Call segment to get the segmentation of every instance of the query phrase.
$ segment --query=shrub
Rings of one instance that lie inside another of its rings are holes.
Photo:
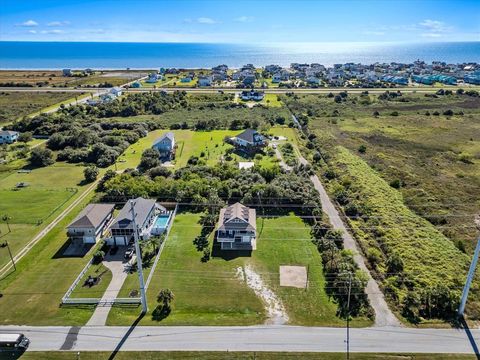
[[[359,146],[358,151],[358,152],[363,154],[366,153],[367,148],[366,145],[363,144]]]
[[[453,110],[449,109],[445,111],[444,110],[443,115],[448,116],[453,116],[454,114]]]
[[[390,186],[396,189],[399,189],[402,185],[402,181],[399,179],[395,179],[390,182]]]
[[[398,111],[393,111],[393,113],[392,111],[390,115],[393,116],[399,116],[399,115]]]
[[[53,153],[51,150],[37,147],[31,151],[30,157],[29,161],[31,165],[39,167],[44,167],[50,165],[54,163]]]
[[[103,261],[105,256],[105,252],[101,250],[97,250],[93,255],[93,262],[94,264],[98,264],[102,262]]]
[[[99,174],[99,171],[97,167],[95,166],[89,166],[84,169],[84,175],[85,181],[89,183],[95,181],[97,178]]]

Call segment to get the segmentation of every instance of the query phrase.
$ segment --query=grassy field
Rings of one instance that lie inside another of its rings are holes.
[[[112,278],[112,274],[110,270],[101,263],[99,264],[95,264],[91,266],[82,278],[74,290],[71,295],[72,298],[101,298],[104,294]],[[84,285],[89,276],[94,277],[99,277],[99,282],[95,285],[91,287],[85,286]]]
[[[207,131],[177,130],[173,130],[177,144],[176,157],[172,164],[172,169],[177,169],[185,166],[191,156],[196,156],[205,161],[209,165],[215,165],[225,153],[226,149],[232,149],[231,145],[224,143],[224,138],[234,136],[242,131],[221,130]],[[117,169],[135,168],[140,162],[142,151],[152,146],[153,142],[169,130],[157,130],[149,133],[147,137],[141,139],[136,143],[129,147],[117,162]],[[265,156],[260,160],[255,160],[256,163],[267,166],[273,164],[276,160],[271,157]],[[236,154],[232,154],[233,162],[244,161],[251,161]],[[204,156],[201,156],[203,152]]]
[[[265,316],[262,303],[246,285],[235,278],[236,267],[243,265],[243,259],[239,258],[229,261],[219,258],[214,258],[205,263],[201,262],[202,252],[197,251],[193,243],[196,236],[200,234],[199,215],[195,214],[183,213],[176,216],[171,232],[168,238],[148,291],[149,311],[139,324],[148,325],[212,325],[216,324],[227,325],[247,325],[263,322]],[[156,296],[161,288],[170,288],[175,294],[172,313],[162,321],[156,321],[152,319],[152,311],[156,305]],[[139,309],[112,308],[108,320],[109,325],[131,324],[139,314]],[[124,289],[130,290],[125,283]]]
[[[237,325],[260,324],[266,320],[266,314],[261,301],[237,274],[240,269],[247,265],[253,268],[262,278],[268,287],[274,291],[284,304],[291,324],[304,325],[342,326],[345,322],[335,316],[337,305],[330,300],[324,290],[325,280],[323,275],[320,255],[310,240],[310,229],[300,218],[293,216],[263,219],[257,218],[257,227],[258,235],[257,248],[250,257],[213,257],[207,262],[202,262],[203,251],[196,251],[193,241],[201,229],[198,224],[199,214],[179,213],[176,218],[148,291],[149,313],[141,321],[140,325]],[[309,289],[280,287],[279,282],[279,265],[296,265],[309,267]],[[170,288],[175,294],[172,313],[161,321],[153,320],[151,313],[156,305],[155,297],[161,288]],[[114,308],[109,314],[108,325],[125,325],[133,322],[139,313],[139,308]],[[128,277],[119,296],[127,296],[133,290],[138,290],[138,276],[134,274]],[[366,319],[353,319],[352,326],[365,326],[372,323]],[[210,244],[213,240],[213,233],[210,237]]]
[[[91,316],[93,308],[89,306],[77,307],[60,307],[60,299],[90,258],[93,250],[82,258],[62,257],[62,250],[67,241],[65,232],[65,228],[92,198],[93,194],[91,194],[83,201],[36,245],[31,249],[29,253],[18,262],[16,271],[12,271],[0,280],[0,292],[4,295],[0,300],[0,313],[3,314],[0,320],[0,324],[63,325],[61,324],[80,325],[85,324]]]
[[[370,95],[368,99],[356,97],[337,105],[332,99],[316,95],[305,95],[290,105],[297,107],[299,112],[310,113],[310,126],[320,133],[333,135],[335,141],[360,156],[389,183],[397,183],[406,203],[413,211],[431,221],[441,231],[461,248],[465,247],[468,253],[473,251],[476,232],[473,221],[480,205],[478,194],[480,190],[480,98],[453,95],[433,98],[415,94],[403,95],[407,102],[377,100],[377,96]],[[456,114],[463,112],[464,115],[444,116],[443,112],[450,109]],[[357,151],[362,144],[367,148],[363,155]],[[379,117],[372,116],[375,111],[379,111]],[[440,112],[438,116],[432,115],[436,111]],[[428,111],[430,116],[424,115]],[[398,115],[392,116],[395,111]]]
[[[71,93],[53,92],[37,92],[33,90],[30,92],[0,92],[0,125],[23,117],[32,113],[37,112],[52,105],[71,99],[74,100],[76,96]],[[82,94],[76,94],[79,96]]]
[[[134,70],[126,71],[97,71],[93,74],[83,77],[64,77],[62,71],[54,70],[30,70],[26,71],[18,70],[0,70],[0,84],[13,83],[19,86],[44,87],[46,86],[59,87],[67,87],[91,85],[95,85],[106,82],[110,83],[114,86],[118,86],[146,75],[148,71],[138,71]],[[80,73],[80,71],[73,70],[73,73]]]
[[[83,166],[61,163],[57,163],[49,167],[34,169],[29,173],[21,173],[13,171],[3,172],[0,178],[0,214],[9,216],[10,232],[5,222],[0,222],[0,242],[7,241],[14,255],[51,221],[73,200],[86,189],[86,185],[79,185],[83,177]],[[0,267],[10,260],[6,248],[0,248]],[[21,182],[28,183],[29,187],[15,190],[15,185]]]
[[[398,304],[410,290],[401,276],[414,280],[423,290],[436,286],[448,286],[454,296],[460,295],[469,259],[463,252],[471,253],[476,235],[474,216],[478,214],[480,182],[480,115],[478,98],[452,95],[435,98],[416,94],[409,94],[390,101],[380,99],[376,96],[350,96],[339,104],[327,96],[309,95],[283,98],[296,114],[308,117],[310,127],[320,139],[320,143],[330,158],[328,164],[337,175],[328,187],[333,197],[343,200],[345,193],[348,203],[344,208],[351,213],[356,211],[363,215],[349,221],[373,272]],[[478,288],[475,284],[466,311],[474,318],[479,317]],[[403,259],[403,274],[389,273],[387,262],[396,253]],[[321,176],[326,171],[319,169]]]
[[[115,359],[120,360],[125,360],[134,358],[138,360],[179,360],[183,359],[210,360],[297,360],[303,359],[314,360],[340,360],[345,359],[345,353],[322,353],[288,352],[187,352],[150,352],[146,351],[138,352],[125,352],[121,351],[115,354]],[[394,354],[366,353],[350,353],[350,359],[355,360],[428,360],[432,359],[441,360],[459,360],[476,359],[476,355],[464,354],[423,354],[401,353]],[[74,359],[76,352],[27,352],[20,359],[31,360],[65,360]],[[83,360],[91,360],[108,359],[112,353],[109,352],[81,352],[80,358]]]

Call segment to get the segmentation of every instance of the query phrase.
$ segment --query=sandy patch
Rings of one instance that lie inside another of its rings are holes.
[[[251,266],[248,265],[243,268],[237,268],[237,278],[243,277],[248,285],[263,302],[268,315],[268,319],[265,324],[277,325],[281,325],[288,322],[288,316],[282,302],[273,291],[266,286],[259,274],[255,272]]]
[[[280,286],[289,287],[302,288],[306,288],[307,284],[307,272],[305,266],[280,266]]]

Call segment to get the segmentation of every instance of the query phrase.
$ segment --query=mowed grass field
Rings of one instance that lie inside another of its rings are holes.
[[[292,325],[308,325],[340,326],[345,322],[335,316],[337,306],[327,296],[324,289],[325,282],[320,255],[310,239],[310,228],[299,218],[293,215],[263,219],[257,218],[257,250],[253,251],[251,256],[241,256],[211,257],[208,262],[202,262],[203,251],[197,251],[193,241],[200,234],[201,228],[198,222],[200,215],[191,213],[178,213],[148,290],[149,312],[141,321],[140,325],[237,325],[263,324],[267,319],[264,304],[247,285],[238,272],[247,265],[260,275],[266,286],[274,291],[284,304]],[[296,265],[309,267],[309,289],[280,287],[279,278],[279,265]],[[162,288],[169,288],[176,294],[171,314],[160,322],[152,318],[152,312],[156,305],[156,296]],[[139,308],[118,308],[112,308],[108,321],[108,325],[126,325],[132,323],[139,314]],[[119,296],[128,296],[130,291],[138,289],[138,274],[132,274],[127,280]],[[351,323],[355,326],[369,325],[370,321],[363,319],[356,319]],[[210,245],[213,241],[213,232],[209,237]]]
[[[191,156],[195,156],[203,160],[210,166],[217,164],[227,150],[233,148],[232,145],[224,143],[224,138],[235,136],[242,131],[223,130],[205,131],[179,130],[173,130],[177,147],[175,160],[171,164],[173,169],[177,169],[186,166],[188,161]],[[130,146],[119,159],[116,166],[120,170],[128,168],[134,168],[139,165],[142,153],[146,149],[152,147],[154,141],[170,130],[157,130],[149,133],[147,137],[141,139],[136,143]],[[269,165],[275,163],[275,157],[264,156],[261,160],[255,160],[255,162],[265,165]],[[233,162],[244,161],[254,161],[251,159],[247,159],[237,154],[232,154]]]
[[[193,240],[200,234],[201,227],[198,223],[200,214],[180,213],[175,218],[173,226],[162,253],[147,294],[148,298],[149,311],[139,324],[144,325],[249,325],[264,322],[265,315],[262,303],[248,287],[236,278],[236,268],[243,265],[243,258],[239,258],[228,261],[218,258],[213,258],[206,263],[200,262],[204,252],[196,250]],[[156,305],[156,296],[161,288],[170,288],[175,294],[172,313],[162,321],[156,321],[152,319],[152,312]],[[107,325],[124,325],[131,324],[139,314],[139,308],[113,308],[109,315]],[[136,278],[135,285],[134,289],[138,289],[138,278]],[[123,286],[129,292],[127,283]]]
[[[68,100],[75,100],[75,94],[63,92],[38,92],[33,90],[28,92],[0,92],[0,125],[22,118],[22,117],[39,111],[55,104]],[[77,96],[81,96],[81,94],[77,94]]]
[[[17,254],[25,245],[79,195],[88,187],[80,184],[83,177],[83,166],[61,163],[57,163],[49,167],[34,169],[29,173],[21,173],[14,171],[5,171],[0,178],[0,215],[9,217],[10,231],[5,221],[0,221],[0,242],[8,241],[13,255]],[[0,267],[10,261],[7,248],[0,248]],[[29,187],[18,189],[14,188],[19,182],[27,183]]]
[[[67,216],[40,241],[17,264],[17,271],[12,270],[0,279],[0,291],[3,295],[0,299],[0,325],[16,325],[20,324],[31,325],[82,325],[87,322],[93,311],[93,307],[88,306],[76,307],[60,307],[60,302],[62,297],[76,277],[91,257],[95,248],[82,258],[62,257],[61,251],[67,240],[65,228],[82,209],[90,202],[94,194],[90,194]]]

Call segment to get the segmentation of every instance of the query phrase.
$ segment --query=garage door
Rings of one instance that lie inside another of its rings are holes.
[[[117,246],[127,245],[127,240],[126,236],[115,236],[115,242]]]

